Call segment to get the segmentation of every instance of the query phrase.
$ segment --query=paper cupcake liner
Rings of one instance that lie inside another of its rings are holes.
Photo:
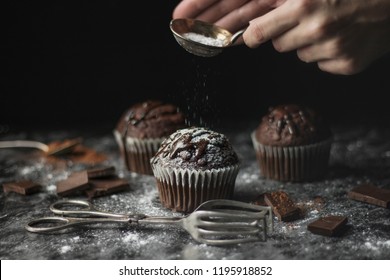
[[[175,211],[188,213],[193,211],[202,203],[211,199],[228,199],[232,197],[234,192],[235,181],[240,167],[237,165],[225,168],[202,171],[162,167],[156,164],[152,166],[154,175],[156,179],[161,203],[165,207]]]
[[[317,180],[323,177],[328,169],[330,151],[332,140],[330,139],[314,144],[290,147],[270,146],[260,144],[255,137],[255,131],[251,135],[254,148],[256,152],[256,157],[263,176],[267,178],[282,181],[300,182]]]
[[[122,136],[118,131],[114,131],[114,135],[117,142],[123,159],[125,163],[128,170],[135,173],[149,175],[153,175],[152,166],[151,168],[150,160],[157,152],[161,143],[165,138],[145,139],[140,139],[132,137],[126,137],[126,142],[124,143]]]
[[[114,137],[119,148],[120,154],[122,158],[123,158],[126,165],[127,167],[127,163],[124,156],[125,152],[124,145],[123,141],[124,142],[122,138],[121,133],[116,130],[113,131]]]

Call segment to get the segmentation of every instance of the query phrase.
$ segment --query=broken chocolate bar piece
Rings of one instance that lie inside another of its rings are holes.
[[[390,190],[380,188],[371,184],[363,184],[356,187],[350,191],[348,193],[348,197],[354,200],[355,200],[375,205],[386,208],[390,208]]]
[[[27,195],[32,194],[38,192],[42,189],[42,186],[39,184],[29,180],[25,180],[23,181],[4,183],[3,185],[3,189],[4,193],[13,192],[18,193],[23,195]]]
[[[325,216],[327,217],[322,217],[315,221],[308,224],[307,228],[311,233],[327,236],[337,236],[341,235],[344,231],[348,220],[347,217],[343,216]]]
[[[90,188],[85,191],[86,195],[90,198],[102,196],[111,194],[125,190],[129,188],[129,184],[126,179],[122,179],[118,177],[117,177],[112,178],[98,179],[93,179],[89,180],[90,184]]]
[[[78,193],[80,191],[84,190],[89,187],[88,180],[88,175],[87,171],[82,171],[78,172],[75,172],[71,174],[68,178],[57,183],[57,194],[61,196],[65,196],[74,195]]]
[[[259,195],[255,198],[255,200],[250,203],[261,206],[269,206],[265,201],[265,193],[263,193]]]
[[[300,210],[290,198],[286,192],[282,191],[278,191],[274,192],[265,194],[264,199],[267,205],[271,207],[274,213],[280,221],[286,222],[295,220],[300,218],[301,214]]]
[[[67,139],[63,141],[55,141],[48,144],[48,151],[45,153],[49,156],[54,156],[52,155],[58,156],[70,153],[74,150],[74,148],[82,142],[82,138],[78,138],[74,139]]]
[[[100,167],[89,169],[87,171],[89,180],[90,179],[102,178],[114,176],[116,174],[116,170],[114,166],[109,166],[105,167]]]
[[[73,162],[79,163],[90,164],[98,164],[103,162],[107,160],[107,155],[103,153],[97,152],[96,150],[80,144],[75,147],[71,154],[70,154],[66,157]]]

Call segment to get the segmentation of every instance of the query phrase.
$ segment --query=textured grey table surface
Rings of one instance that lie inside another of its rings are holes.
[[[42,234],[29,233],[24,228],[25,224],[32,219],[48,215],[52,215],[49,210],[49,205],[58,200],[55,190],[55,182],[66,177],[72,171],[86,167],[68,162],[65,168],[58,170],[43,159],[25,156],[29,151],[5,149],[0,150],[0,183],[20,179],[32,179],[40,181],[44,186],[43,192],[27,196],[11,193],[5,194],[0,190],[0,259],[204,259],[390,259],[390,210],[347,199],[347,192],[357,184],[365,182],[371,182],[383,188],[390,189],[390,129],[368,125],[341,125],[333,128],[336,138],[331,150],[330,169],[325,180],[302,184],[284,183],[263,179],[256,163],[250,135],[256,124],[252,123],[238,123],[226,128],[214,129],[226,134],[231,141],[241,160],[241,168],[237,179],[234,199],[248,202],[253,201],[260,193],[284,189],[293,200],[306,210],[305,215],[302,219],[288,223],[280,222],[275,219],[274,232],[266,242],[249,243],[225,247],[209,246],[197,243],[182,229],[164,226],[135,226],[113,225],[87,226],[62,233]],[[73,136],[83,136],[85,144],[110,156],[105,165],[113,165],[118,169],[118,174],[129,181],[131,188],[127,191],[93,199],[93,203],[102,210],[118,213],[136,212],[151,215],[180,215],[162,208],[159,201],[154,177],[130,174],[124,168],[115,142],[110,130],[88,135],[83,129],[83,133],[75,131],[58,131],[8,134],[2,139],[13,139],[20,138],[47,141],[66,138]],[[319,217],[328,214],[338,214],[348,216],[348,229],[342,237],[326,237],[310,233],[307,229],[307,224]],[[315,197],[321,197],[324,203],[318,204]]]

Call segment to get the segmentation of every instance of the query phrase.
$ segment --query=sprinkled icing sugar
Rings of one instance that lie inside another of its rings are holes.
[[[61,249],[61,253],[64,253],[62,254],[66,253],[72,249],[69,245],[64,245],[66,246],[62,246]]]
[[[204,35],[192,32],[187,32],[189,33],[184,33],[183,35],[185,38],[205,45],[217,47],[222,47],[226,44],[224,44],[224,40],[218,39],[220,38],[215,38],[204,36]]]
[[[193,127],[179,130],[174,133],[162,143],[159,150],[151,160],[152,164],[159,163],[168,166],[174,167],[206,170],[207,169],[216,169],[226,167],[226,166],[238,164],[238,158],[229,141],[225,135],[200,127]]]

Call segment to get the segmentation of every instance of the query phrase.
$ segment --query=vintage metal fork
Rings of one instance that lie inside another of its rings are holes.
[[[232,200],[226,200],[219,199],[206,201],[190,214],[183,217],[163,217],[149,216],[142,214],[116,214],[97,210],[90,202],[82,200],[64,200],[53,203],[49,209],[54,213],[62,216],[45,217],[30,221],[25,227],[28,231],[36,233],[50,232],[84,224],[93,223],[116,222],[132,224],[170,224],[180,226],[186,230],[196,241],[211,245],[228,245],[263,240],[267,240],[267,234],[272,232],[273,228],[273,221],[271,208]],[[78,207],[78,210],[69,210],[69,207]]]

